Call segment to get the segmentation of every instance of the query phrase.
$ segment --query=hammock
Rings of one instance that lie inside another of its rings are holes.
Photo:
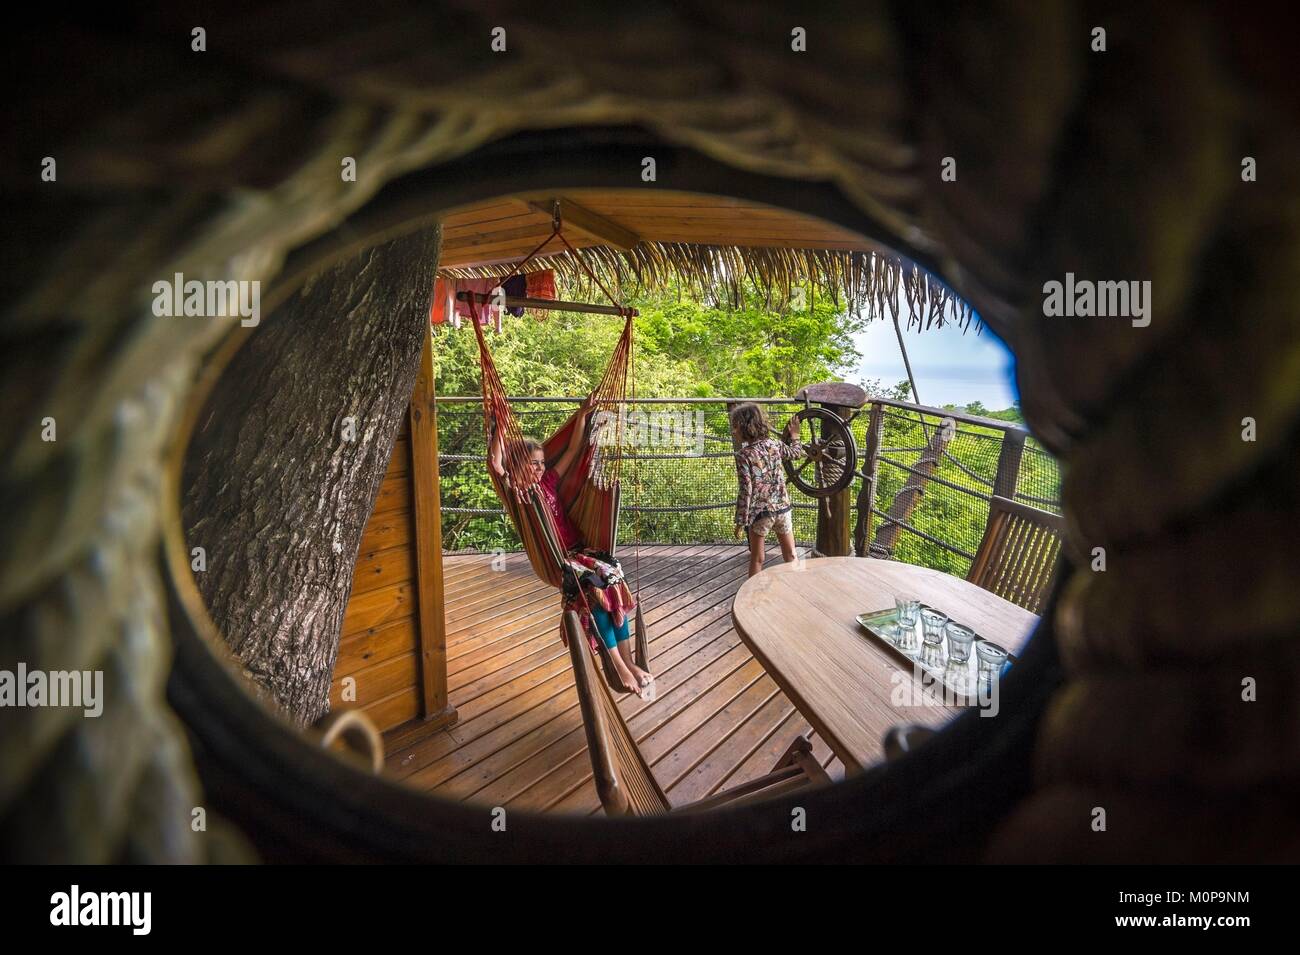
[[[524,438],[490,353],[478,315],[476,300],[472,294],[469,299],[482,370],[482,395],[485,433],[490,454],[496,430],[500,429],[502,464],[509,481],[505,483],[489,462],[487,469],[497,494],[516,529],[536,575],[564,593],[563,610],[576,610],[584,624],[592,652],[599,657],[606,680],[615,692],[628,692],[619,678],[610,651],[598,635],[586,596],[562,549],[550,511],[540,497]],[[619,514],[622,429],[625,417],[621,412],[632,370],[632,324],[635,311],[617,306],[626,323],[601,380],[588,397],[586,405],[590,408],[579,451],[568,472],[558,476],[556,496],[588,548],[614,555]],[[542,444],[547,462],[557,459],[570,442],[578,417],[578,411]],[[648,643],[638,594],[635,611],[635,662],[648,671]],[[561,640],[567,645],[567,635],[561,621]],[[551,235],[564,240],[557,227]]]

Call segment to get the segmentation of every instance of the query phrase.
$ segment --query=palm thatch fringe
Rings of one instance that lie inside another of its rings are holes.
[[[812,297],[822,295],[867,318],[900,318],[910,328],[927,329],[955,322],[963,331],[980,319],[967,303],[936,278],[907,259],[881,252],[698,245],[643,241],[629,251],[600,245],[576,250],[588,269],[619,299],[640,293],[676,289],[696,300],[737,308],[744,299],[745,288],[756,288],[769,308],[781,312],[789,309],[795,289],[806,289]],[[534,258],[528,269],[553,268],[566,297],[587,299],[603,297],[580,264],[566,251]],[[514,271],[514,262],[489,265],[440,269],[439,276],[454,279],[505,277]],[[904,316],[899,309],[899,288],[908,307]]]

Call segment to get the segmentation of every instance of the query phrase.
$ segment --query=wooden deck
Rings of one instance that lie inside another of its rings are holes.
[[[495,571],[488,555],[446,557],[449,697],[461,717],[456,725],[432,732],[415,721],[386,733],[387,771],[415,787],[445,798],[532,810],[586,814],[599,812],[568,655],[559,638],[558,593],[535,578],[523,554],[510,554]],[[619,705],[652,770],[674,805],[686,804],[768,772],[794,738],[811,728],[748,651],[732,627],[731,603],[745,577],[747,556],[744,546],[642,546],[638,570],[635,548],[625,548],[620,555],[634,586],[638,575],[658,699],[649,704],[629,695]],[[815,753],[833,778],[843,778],[843,768],[823,741],[813,735]],[[780,560],[776,547],[769,547],[770,560]]]

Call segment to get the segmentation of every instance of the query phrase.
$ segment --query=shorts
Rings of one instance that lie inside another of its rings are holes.
[[[765,538],[770,530],[775,529],[778,534],[785,533],[792,533],[791,511],[787,510],[778,514],[766,513],[755,519],[749,527],[749,533]]]

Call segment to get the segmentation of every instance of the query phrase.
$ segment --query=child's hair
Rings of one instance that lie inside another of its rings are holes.
[[[732,427],[740,439],[746,441],[758,441],[768,436],[768,425],[766,416],[762,408],[758,404],[751,402],[745,402],[735,407],[730,413],[729,419]]]
[[[525,437],[521,440],[525,450],[530,458],[536,451],[544,451],[542,443],[532,438]]]

